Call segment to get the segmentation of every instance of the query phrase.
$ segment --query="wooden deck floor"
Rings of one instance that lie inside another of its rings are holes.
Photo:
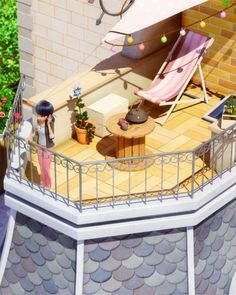
[[[155,162],[146,170],[126,172],[100,165],[96,171],[93,166],[84,167],[85,172],[82,177],[83,186],[82,191],[83,201],[87,202],[106,199],[107,198],[112,201],[112,196],[127,195],[134,196],[144,195],[139,193],[151,191],[162,192],[176,191],[183,192],[191,189],[192,179],[189,178],[192,172],[192,160],[184,161],[177,164],[173,162],[167,163],[163,166],[163,171],[159,163]],[[208,128],[210,123],[202,119],[203,115],[215,105],[219,102],[219,98],[211,94],[209,103],[188,104],[178,105],[164,127],[157,124],[154,131],[146,137],[146,144],[148,148],[153,154],[191,150],[195,148],[211,137],[210,132]],[[82,145],[72,139],[56,147],[55,151],[79,162],[89,162],[93,161],[104,160],[107,155],[111,155],[115,148],[115,138],[111,136],[103,138],[95,137],[92,143],[88,145]],[[66,165],[52,165],[52,173],[53,177],[55,168],[58,176],[53,178],[53,190],[62,195],[74,201],[79,202],[80,186],[80,180],[78,174],[73,169],[66,173]],[[199,183],[212,177],[212,172],[199,157],[195,162],[195,177],[194,182],[196,187]],[[144,108],[149,112],[149,115],[158,121],[163,115],[164,108],[158,108],[151,104],[145,104]],[[202,95],[201,89],[191,84],[188,92],[198,96]],[[34,157],[34,171],[38,171],[37,159]],[[204,180],[202,174],[196,172],[204,170]]]

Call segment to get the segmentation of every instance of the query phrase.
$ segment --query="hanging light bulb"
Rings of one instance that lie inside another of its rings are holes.
[[[167,41],[167,38],[164,34],[161,38],[161,42],[164,43],[168,42]]]
[[[200,22],[200,27],[203,28],[206,26],[206,23],[203,21]]]
[[[143,51],[145,49],[145,45],[142,43],[140,44],[139,44],[138,48],[139,46],[139,50]]]
[[[186,35],[186,33],[185,29],[182,28],[180,31],[180,35],[182,36]]]
[[[226,16],[226,12],[224,11],[223,10],[220,14],[220,18],[225,18]]]
[[[133,43],[134,40],[132,36],[129,36],[127,39],[128,44],[129,43]]]
[[[112,53],[113,52],[116,52],[117,51],[117,47],[113,45],[111,48]]]

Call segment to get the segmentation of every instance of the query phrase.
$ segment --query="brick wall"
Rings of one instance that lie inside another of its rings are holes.
[[[199,24],[194,25],[191,29],[210,36],[216,40],[208,51],[203,61],[203,71],[207,87],[217,92],[226,94],[235,92],[236,86],[236,4],[234,6],[226,11],[227,16],[223,19],[217,15],[205,21],[207,25],[204,29],[200,28]],[[207,2],[186,11],[182,15],[182,22],[183,26],[187,25],[203,18],[227,7],[223,5],[220,0],[209,0]],[[195,75],[195,81],[199,83],[199,77]],[[236,1],[231,1],[232,3]]]
[[[48,88],[81,71],[88,67],[96,65],[97,63],[113,54],[109,45],[104,44],[100,45],[102,39],[105,35],[120,18],[104,15],[101,25],[96,26],[96,20],[101,14],[101,9],[97,0],[90,4],[87,0],[18,0],[19,45],[20,49],[20,59],[21,73],[26,74],[26,88],[24,92],[24,97],[27,98]],[[112,12],[118,12],[122,6],[123,0],[112,1],[112,6],[109,1],[105,1],[108,10]]]

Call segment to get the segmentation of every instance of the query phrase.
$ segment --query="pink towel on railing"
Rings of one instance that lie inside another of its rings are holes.
[[[186,31],[186,35],[182,37],[175,49],[170,60],[165,68],[161,74],[156,76],[152,82],[146,89],[137,91],[137,94],[145,99],[157,104],[159,104],[164,101],[168,101],[177,96],[182,89],[184,84],[191,74],[199,59],[205,51],[210,40],[210,38],[206,36],[201,35],[192,31]]]

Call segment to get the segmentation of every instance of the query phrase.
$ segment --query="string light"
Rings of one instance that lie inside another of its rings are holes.
[[[161,40],[162,43],[166,43],[168,40],[167,35],[169,35],[173,33],[179,32],[180,35],[183,36],[186,34],[185,29],[186,29],[193,26],[197,24],[203,29],[206,25],[205,19],[206,20],[213,17],[218,15],[220,17],[224,19],[227,15],[225,11],[236,5],[236,3],[232,3],[232,4],[222,10],[220,10],[200,20],[194,22],[186,26],[185,28],[173,30],[166,33],[162,35]],[[108,44],[116,47],[137,46],[138,46],[140,50],[144,50],[143,45],[145,48],[145,43],[146,43],[157,40],[157,38],[161,38],[159,37],[155,37],[151,39],[140,41],[142,42],[134,42],[134,40],[132,36],[126,34],[126,33],[115,31],[110,31],[110,33],[116,33],[122,35],[126,35],[127,37],[128,44],[116,44],[105,40],[104,42]],[[225,5],[229,4],[229,0],[221,0],[224,5]],[[128,39],[131,37],[133,42],[129,43]],[[117,50],[116,48],[114,52]]]
[[[134,40],[132,36],[130,36],[127,38],[127,42],[131,44],[132,42],[133,44]]]
[[[116,52],[117,51],[117,47],[116,46],[112,46],[111,49],[112,52]]]
[[[206,26],[206,23],[203,21],[200,22],[200,27],[203,28]]]
[[[185,29],[182,28],[180,31],[180,35],[182,36],[186,35],[186,33]]]
[[[139,50],[143,51],[145,48],[145,46],[142,42],[139,46]]]
[[[224,12],[223,10],[220,14],[221,19],[222,18],[225,18],[226,16],[225,10]]]
[[[161,42],[164,43],[168,42],[167,41],[167,38],[164,34],[161,38]]]

